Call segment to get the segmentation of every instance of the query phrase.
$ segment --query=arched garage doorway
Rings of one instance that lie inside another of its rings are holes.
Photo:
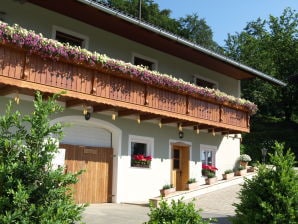
[[[66,168],[66,172],[76,172],[80,170],[86,170],[83,174],[79,176],[79,182],[74,187],[74,195],[76,203],[100,203],[111,202],[117,200],[111,196],[115,194],[116,184],[117,156],[120,144],[120,139],[121,133],[120,129],[109,123],[101,120],[92,118],[92,121],[87,121],[81,116],[68,116],[53,120],[52,123],[60,122],[66,124],[64,131],[64,137],[60,143],[60,147],[65,155],[64,165]]]

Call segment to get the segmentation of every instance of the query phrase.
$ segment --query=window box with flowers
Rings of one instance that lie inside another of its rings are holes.
[[[129,138],[129,153],[131,156],[131,164],[130,162],[131,167],[148,168],[150,168],[153,155],[153,148],[154,142],[153,138],[152,138],[141,136],[130,135]]]
[[[133,156],[131,164],[132,167],[139,167],[146,168],[150,168],[151,163],[152,159],[152,157],[150,156],[145,156],[141,154],[137,155],[133,155]]]

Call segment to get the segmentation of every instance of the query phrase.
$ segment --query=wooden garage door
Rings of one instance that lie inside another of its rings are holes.
[[[65,163],[67,172],[73,173],[82,170],[86,170],[83,174],[79,176],[79,182],[74,185],[74,196],[76,203],[102,203],[111,202],[112,198],[112,172],[113,150],[112,148],[94,147],[84,146],[80,146],[65,144],[61,144],[59,148],[66,148],[65,159]]]

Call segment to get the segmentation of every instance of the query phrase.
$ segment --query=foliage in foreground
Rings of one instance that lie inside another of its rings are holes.
[[[13,104],[11,101],[7,106],[6,113],[0,117],[0,219],[0,223],[4,224],[9,223],[36,224],[73,223],[81,219],[81,214],[85,205],[79,206],[74,203],[69,185],[77,182],[77,174],[64,174],[62,168],[53,170],[51,163],[54,153],[58,151],[57,142],[54,138],[58,138],[62,136],[62,128],[60,124],[50,125],[49,120],[49,116],[56,112],[61,111],[61,107],[55,102],[57,95],[43,102],[41,95],[37,92],[34,104],[34,112],[30,115],[23,116],[17,111],[13,111]]]
[[[293,168],[295,164],[295,157],[290,150],[284,153],[284,144],[276,142],[275,145],[275,154],[269,154],[270,160],[270,168],[262,164],[259,168],[258,175],[251,179],[246,179],[241,190],[239,193],[240,204],[234,203],[236,215],[232,220],[234,224],[257,224],[261,223],[274,224],[281,224],[285,223],[290,224],[298,223],[298,173]]]
[[[158,207],[153,206],[155,205],[150,204],[150,213],[148,214],[150,219],[146,224],[210,224],[210,222],[215,220],[210,219],[206,220],[202,218],[199,212],[199,210],[196,210],[195,205],[193,202],[185,203],[180,200],[176,201],[172,200],[170,205],[164,200],[163,200],[159,203]]]

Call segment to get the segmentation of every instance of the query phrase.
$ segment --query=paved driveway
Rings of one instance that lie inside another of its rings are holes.
[[[95,204],[89,206],[84,213],[84,217],[83,221],[89,224],[141,224],[149,220],[148,219],[149,208],[147,206],[128,204]],[[206,194],[197,197],[195,202],[198,209],[200,208],[203,209],[202,216],[206,218],[213,217],[217,218],[220,224],[226,224],[230,223],[227,217],[234,215],[234,207],[231,205],[235,202],[238,202],[237,193],[240,189],[240,185],[235,185],[229,187]]]

